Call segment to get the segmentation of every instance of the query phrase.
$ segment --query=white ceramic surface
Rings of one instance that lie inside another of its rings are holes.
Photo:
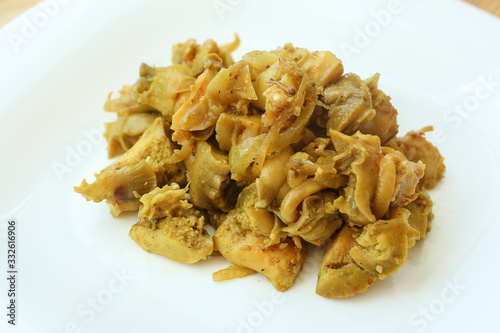
[[[91,1],[46,0],[0,30],[0,308],[0,332],[301,332],[310,331],[377,332],[498,332],[499,268],[499,201],[500,43],[500,20],[461,2],[452,0],[334,1],[298,1],[276,2],[232,0],[188,1]],[[222,44],[230,41],[237,32],[243,41],[234,58],[254,49],[273,49],[287,42],[314,50],[331,50],[344,61],[345,70],[365,77],[381,72],[380,86],[391,98],[399,111],[400,133],[434,124],[436,131],[430,136],[446,158],[447,176],[432,193],[435,218],[427,240],[411,249],[408,260],[399,272],[375,284],[367,292],[345,300],[328,300],[314,294],[319,255],[313,252],[293,288],[279,295],[262,275],[220,283],[212,282],[211,273],[228,265],[220,256],[189,267],[141,250],[127,235],[137,215],[112,218],[106,205],[87,202],[73,191],[73,187],[107,165],[105,140],[101,137],[103,123],[114,118],[101,109],[108,93],[137,80],[140,62],[161,66],[170,64],[171,45],[193,37],[200,41],[211,38]],[[7,221],[17,221],[17,326],[7,324],[8,289],[7,272]]]

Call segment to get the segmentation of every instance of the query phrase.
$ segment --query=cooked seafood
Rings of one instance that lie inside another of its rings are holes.
[[[430,126],[398,137],[397,111],[390,99],[379,87],[379,73],[365,80],[353,73],[345,73],[341,60],[329,51],[311,51],[288,44],[271,51],[253,50],[236,62],[231,55],[241,42],[237,36],[233,43],[219,46],[212,39],[198,45],[194,39],[173,46],[172,66],[162,67],[141,65],[138,80],[134,85],[125,85],[117,98],[108,97],[104,110],[118,114],[116,120],[105,125],[109,157],[121,156],[98,174],[91,185],[85,179],[75,190],[88,200],[108,202],[114,217],[125,211],[138,211],[139,221],[131,227],[129,236],[146,251],[157,253],[177,261],[192,264],[218,253],[225,257],[232,265],[213,274],[213,280],[220,281],[261,273],[280,291],[285,291],[293,285],[306,259],[308,246],[326,246],[320,268],[316,292],[327,298],[345,298],[366,290],[376,281],[395,273],[404,263],[409,250],[417,240],[425,240],[433,219],[432,204],[428,191],[438,184],[445,172],[444,159],[437,148],[424,137]],[[216,230],[212,236],[206,230],[208,223]]]

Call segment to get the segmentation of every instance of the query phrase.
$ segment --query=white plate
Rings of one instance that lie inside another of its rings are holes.
[[[458,1],[318,1],[313,5],[298,1],[276,2],[229,0],[191,1],[125,1],[117,2],[51,0],[37,6],[0,30],[0,77],[1,225],[0,276],[7,275],[6,235],[8,219],[17,221],[17,246],[16,327],[7,324],[8,284],[5,277],[0,278],[0,331],[17,332],[145,332],[152,329],[171,332],[263,332],[319,330],[358,332],[363,330],[393,332],[490,332],[498,329],[497,302],[500,298],[498,254],[499,159],[500,57],[500,20]],[[231,41],[236,31],[243,41],[234,58],[254,49],[273,49],[287,42],[314,50],[330,50],[343,59],[346,70],[366,77],[380,71],[380,85],[399,109],[401,132],[431,124],[437,129],[431,137],[446,158],[447,176],[433,192],[435,220],[427,240],[413,248],[402,270],[382,281],[378,281],[367,292],[345,300],[327,300],[314,293],[319,258],[313,254],[292,289],[279,295],[264,277],[256,275],[223,283],[212,282],[211,273],[227,264],[222,258],[213,258],[190,267],[141,250],[127,235],[131,225],[137,219],[133,213],[114,220],[105,204],[88,203],[71,188],[107,165],[105,141],[100,137],[102,123],[114,118],[101,109],[108,93],[136,80],[140,63],[170,65],[170,47],[191,37],[201,41],[211,37],[222,44]]]

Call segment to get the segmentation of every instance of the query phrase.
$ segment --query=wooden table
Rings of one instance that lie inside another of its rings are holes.
[[[477,6],[499,17],[500,17],[500,1],[496,0],[465,0],[465,1]]]
[[[39,0],[0,0],[0,27],[1,27],[20,14],[31,7],[41,1]],[[500,17],[500,0],[462,0],[470,3],[491,13],[499,17]]]

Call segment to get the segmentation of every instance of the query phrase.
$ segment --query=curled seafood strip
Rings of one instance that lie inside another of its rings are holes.
[[[379,219],[386,213],[393,198],[394,189],[396,185],[396,167],[394,161],[394,154],[388,154],[383,157],[380,162],[379,169],[379,178],[377,184],[375,195],[373,199],[373,212],[376,218]]]
[[[287,225],[282,231],[292,236],[299,236],[304,240],[312,244],[319,246],[323,245],[332,235],[336,231],[341,227],[343,221],[335,208],[333,204],[338,195],[328,190],[322,190],[306,197],[301,203],[298,210],[300,213],[297,219]]]
[[[425,133],[432,130],[432,126],[427,126],[418,131],[411,131],[401,138],[397,137],[388,144],[391,147],[402,152],[410,161],[416,162],[421,161],[425,166],[425,172],[418,186],[420,190],[426,190],[434,188],[444,176],[445,169],[444,158],[440,153],[437,147],[435,146],[425,138]]]
[[[175,131],[172,135],[172,139],[180,144],[191,137],[190,132],[194,132],[206,130],[215,124],[216,120],[215,116],[209,112],[209,107],[205,95],[208,86],[211,81],[217,74],[222,67],[221,60],[217,54],[209,54],[205,61],[205,69],[203,73],[198,76],[195,82],[191,87],[191,91],[189,96],[182,106],[173,114],[171,129]]]
[[[228,156],[206,141],[197,141],[194,154],[189,156],[185,161],[187,171],[187,175],[190,185],[190,191],[191,201],[198,207],[211,211],[218,210],[228,212],[234,205],[238,193],[234,183],[230,180]]]
[[[384,216],[389,208],[403,207],[417,198],[416,190],[418,182],[423,177],[425,165],[421,162],[411,162],[400,152],[388,147],[380,147],[380,139],[376,136],[362,134],[358,132],[352,136],[348,136],[337,131],[329,131],[332,141],[338,153],[337,166],[338,172],[349,176],[349,183],[343,190],[344,194],[336,200],[336,207],[343,213],[348,215],[351,223],[358,225],[363,225],[374,222]],[[354,205],[348,204],[353,201]]]
[[[99,202],[105,200],[110,206],[112,215],[117,216],[124,211],[131,211],[139,209],[139,198],[144,194],[152,190],[157,186],[162,186],[171,182],[186,183],[184,164],[169,164],[165,163],[173,154],[174,146],[166,134],[168,130],[163,118],[157,118],[154,122],[145,132],[133,147],[96,175],[96,179],[92,184],[88,184],[85,179],[80,186],[73,189],[81,194],[88,200]]]
[[[408,223],[409,210],[400,208],[394,210],[387,220],[380,220],[362,227],[353,227],[346,223],[334,237],[327,247],[321,263],[316,292],[321,295],[330,298],[340,298],[349,297],[366,290],[373,284],[376,279],[383,279],[397,271],[403,264],[407,256],[408,248],[412,247],[419,236],[419,232],[411,227]]]
[[[362,225],[375,222],[376,218],[372,211],[371,203],[375,194],[378,179],[379,163],[382,153],[380,146],[380,141],[378,137],[370,135],[364,135],[359,132],[351,136],[349,136],[338,131],[331,130],[329,133],[338,155],[337,160],[337,171],[349,177],[348,185],[343,189],[344,194],[336,200],[336,205],[341,212],[348,215],[352,223]]]
[[[295,63],[284,58],[279,58],[277,62],[272,65],[258,76],[254,85],[258,96],[257,105],[264,105],[265,112],[262,116],[262,121],[265,126],[269,126],[269,131],[265,136],[262,143],[257,152],[255,158],[255,162],[252,167],[252,174],[256,177],[259,173],[265,158],[274,152],[299,141],[302,135],[303,131],[311,116],[315,106],[317,98],[312,80],[299,69]]]

